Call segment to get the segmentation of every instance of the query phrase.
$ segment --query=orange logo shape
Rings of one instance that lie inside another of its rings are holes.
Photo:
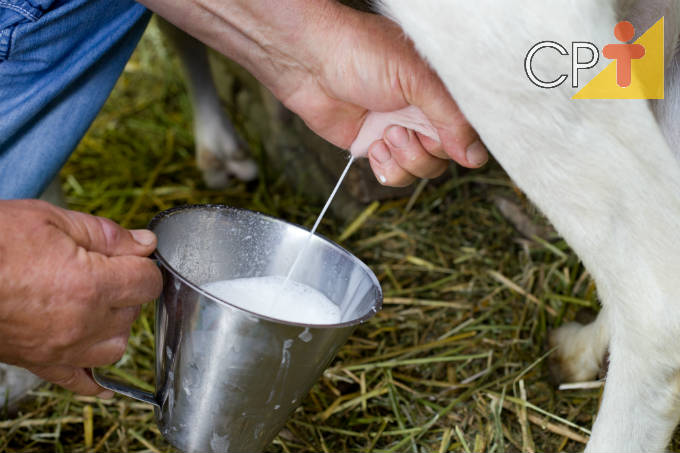
[[[639,44],[609,44],[603,48],[603,56],[608,59],[612,59],[616,60],[617,70],[617,85],[621,87],[628,87],[631,83],[631,60],[643,58],[645,54],[645,49],[643,45]],[[615,27],[614,33],[617,39],[625,43],[631,40],[634,36],[634,27],[629,21],[623,21],[618,23]]]

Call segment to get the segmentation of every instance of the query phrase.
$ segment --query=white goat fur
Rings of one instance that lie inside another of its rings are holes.
[[[534,201],[578,254],[595,279],[603,307],[600,321],[608,329],[610,360],[604,396],[586,451],[663,451],[680,417],[680,349],[676,346],[680,333],[680,246],[680,166],[669,145],[678,146],[678,128],[672,131],[670,119],[678,109],[676,75],[668,75],[667,100],[655,104],[659,124],[648,100],[569,100],[574,91],[567,83],[553,90],[542,90],[529,83],[522,67],[526,51],[537,42],[549,39],[568,45],[573,41],[588,40],[600,47],[615,41],[612,29],[627,13],[645,16],[646,27],[665,14],[671,42],[667,47],[673,53],[677,34],[677,3],[673,0],[622,4],[612,0],[531,1],[508,0],[444,1],[383,0],[382,11],[401,25],[421,53],[441,77],[462,110],[495,157],[521,189]],[[569,59],[547,51],[541,58],[542,69],[551,75]],[[672,54],[667,59],[670,71],[678,65]],[[602,57],[593,75],[610,62]]]

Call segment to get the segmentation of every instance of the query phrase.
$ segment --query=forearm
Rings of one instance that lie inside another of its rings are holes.
[[[384,17],[357,11],[341,4],[336,0],[138,0],[185,31],[239,63],[262,82],[288,109],[300,116],[307,126],[323,138],[341,148],[348,149],[356,139],[370,112],[393,112],[412,106],[419,107],[437,131],[439,142],[422,135],[409,134],[400,128],[389,152],[385,150],[388,130],[372,130],[364,142],[380,145],[371,164],[385,185],[407,185],[413,175],[430,178],[443,172],[449,157],[468,167],[479,167],[487,158],[485,149],[438,77],[421,59],[410,41],[405,39],[399,26]],[[401,148],[409,144],[409,153]]]
[[[286,77],[292,77],[302,69],[315,69],[308,66],[319,65],[324,51],[323,46],[334,45],[333,40],[324,39],[338,27],[339,17],[344,15],[342,6],[330,0],[139,0],[146,6],[183,30],[239,63],[281,98],[285,98],[292,85]]]

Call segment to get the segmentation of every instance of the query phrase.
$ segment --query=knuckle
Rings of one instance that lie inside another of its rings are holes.
[[[97,217],[101,230],[102,235],[106,250],[112,251],[123,239],[122,235],[122,231],[120,227],[112,221],[108,219],[100,217]]]
[[[26,200],[26,206],[30,209],[37,211],[42,211],[52,212],[54,206],[47,202],[43,200],[37,199],[32,199],[30,200]],[[38,215],[37,212],[34,214]],[[40,216],[44,214],[39,214]]]
[[[72,281],[69,290],[74,300],[81,304],[88,306],[98,300],[99,291],[97,278],[91,275],[87,278],[83,272],[83,276]]]
[[[417,159],[419,154],[416,150],[410,149],[400,149],[392,151],[392,155],[397,164],[401,167],[407,167],[412,165]]]
[[[53,330],[51,337],[50,344],[51,348],[55,354],[65,354],[72,348],[83,341],[87,337],[89,329],[89,320],[83,314],[84,310],[77,309],[71,310],[60,317],[59,328]]]
[[[436,141],[426,136],[421,139],[421,144],[425,151],[436,156],[440,155],[444,152],[441,142]]]
[[[124,314],[123,319],[125,326],[129,328],[139,315],[141,311],[142,305],[138,305],[136,306],[126,308]]]
[[[60,360],[61,356],[57,348],[49,346],[45,346],[38,349],[33,350],[28,354],[25,355],[24,358],[27,363],[39,365],[43,365],[47,364],[56,363]]]
[[[53,354],[58,355],[63,355],[70,349],[81,341],[84,335],[84,328],[76,324],[73,324],[64,328],[54,336],[53,343]]]
[[[127,336],[131,329],[135,318],[132,317],[133,311],[128,308],[124,308],[125,311],[119,315],[115,322],[115,325],[112,326],[112,331],[115,332],[115,335],[120,335],[123,339],[124,345],[127,340]]]
[[[66,388],[70,388],[74,387],[78,384],[79,380],[79,374],[77,368],[67,367],[62,368],[64,369],[60,369],[59,373],[51,377],[50,381],[58,385]]]
[[[127,347],[127,336],[122,336],[112,339],[110,342],[110,349],[107,355],[107,363],[114,363],[119,361],[124,355],[126,351]]]
[[[157,298],[162,289],[163,283],[162,275],[160,269],[151,260],[144,258],[144,261],[140,269],[139,279],[140,295],[144,294],[142,299],[144,302]]]

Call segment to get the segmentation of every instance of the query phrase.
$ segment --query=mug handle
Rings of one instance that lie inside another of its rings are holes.
[[[95,382],[104,388],[140,401],[148,403],[160,408],[160,404],[153,393],[130,385],[119,380],[106,377],[99,373],[95,368],[91,368],[90,371]]]
[[[127,396],[140,401],[152,404],[156,407],[160,408],[160,404],[154,393],[138,388],[117,379],[113,379],[106,377],[98,372],[96,368],[90,368],[91,374],[95,382],[105,389]],[[156,251],[154,251],[149,258],[151,259],[160,267]]]

